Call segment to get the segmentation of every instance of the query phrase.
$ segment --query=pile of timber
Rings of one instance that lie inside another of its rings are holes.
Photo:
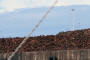
[[[61,32],[56,35],[50,35],[46,36],[42,35],[44,36],[30,37],[27,41],[19,51],[20,52],[25,52],[38,51],[53,50],[68,50],[83,49],[90,49],[90,29],[85,29],[83,30],[69,31],[65,32]],[[17,46],[21,43],[24,38],[23,36],[23,38],[17,37],[15,38],[0,38],[0,53],[6,53],[13,52]]]

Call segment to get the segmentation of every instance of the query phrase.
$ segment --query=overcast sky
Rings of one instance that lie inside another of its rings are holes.
[[[29,32],[30,32],[32,28],[43,15],[45,12],[46,11],[48,10],[48,6],[50,6],[56,1],[54,0],[0,0],[0,28],[1,26],[0,31],[0,35],[1,33],[0,37],[3,36],[3,37],[12,36],[24,36]],[[48,35],[57,34],[59,32],[64,31],[68,31],[72,30],[72,14],[71,9],[74,8],[75,10],[75,26],[76,28],[74,29],[83,29],[90,28],[90,13],[89,15],[90,11],[90,0],[57,0],[59,1],[56,6],[65,6],[63,7],[57,7],[54,9],[53,10],[48,16],[44,22],[42,23],[41,27],[37,29],[38,30],[34,33],[34,37],[36,35]],[[73,6],[70,5],[75,5]],[[52,24],[51,22],[52,20]],[[38,8],[39,7],[41,8]],[[65,22],[66,21],[68,22]]]
[[[10,12],[15,11],[17,10],[15,9],[26,8],[31,8],[42,7],[49,6],[56,0],[0,0],[0,13]],[[59,6],[63,6],[74,5],[90,5],[90,0],[57,0],[59,1],[57,5]]]

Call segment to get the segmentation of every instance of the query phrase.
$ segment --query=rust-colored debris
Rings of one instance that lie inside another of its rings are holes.
[[[64,32],[60,32],[59,34],[55,35],[41,36],[34,37],[30,37],[20,50],[19,52],[27,52],[34,51],[49,50],[68,50],[83,49],[90,49],[90,29],[87,29],[83,30],[72,31]],[[14,50],[21,42],[24,38],[0,38],[0,53],[8,53],[14,51]]]

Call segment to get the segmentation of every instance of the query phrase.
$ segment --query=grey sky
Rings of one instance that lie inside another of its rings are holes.
[[[0,9],[0,13],[7,12],[11,12],[17,10],[15,9],[27,8],[31,8],[40,7],[49,6],[56,0],[0,0],[0,8],[3,8],[1,9]],[[90,5],[90,0],[57,0],[59,1],[57,5],[58,6],[62,6],[75,5]]]

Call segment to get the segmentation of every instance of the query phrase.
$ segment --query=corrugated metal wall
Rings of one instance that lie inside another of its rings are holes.
[[[90,50],[59,50],[55,51],[45,51],[31,52],[18,53],[11,59],[14,60],[90,60]],[[9,53],[6,54],[0,54],[0,60],[8,60],[6,58],[12,53],[7,54]]]

